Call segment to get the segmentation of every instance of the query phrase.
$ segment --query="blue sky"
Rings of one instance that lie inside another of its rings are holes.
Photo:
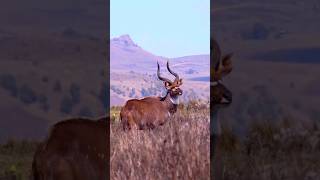
[[[168,57],[179,57],[188,55],[209,54],[210,50],[210,0],[111,0],[110,34],[111,38],[117,37],[124,34],[129,34],[133,40],[140,46],[146,50],[156,55]]]

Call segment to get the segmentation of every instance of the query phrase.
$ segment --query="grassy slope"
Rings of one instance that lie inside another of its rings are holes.
[[[110,172],[112,179],[172,179],[176,178],[189,179],[208,179],[210,174],[209,147],[209,118],[207,109],[198,109],[193,105],[181,107],[178,113],[166,124],[152,131],[133,131],[126,133],[122,132],[121,126],[118,117],[119,107],[112,108],[112,112],[116,114],[111,123],[111,142],[110,152],[111,167]],[[317,179],[320,175],[319,168],[320,170],[320,130],[319,126],[315,125],[310,128],[307,127],[301,128],[288,119],[277,122],[268,121],[251,123],[246,137],[241,139],[235,134],[233,129],[224,127],[222,133],[221,140],[217,146],[222,162],[212,160],[213,163],[219,163],[223,170],[223,179],[260,179],[264,180],[271,179],[298,180],[307,177],[310,179]],[[32,159],[37,143],[29,142],[10,141],[0,146],[0,178],[7,174],[13,174],[24,179],[28,178],[30,174]]]
[[[221,153],[216,155],[222,156],[222,161],[218,162],[222,167],[223,171],[223,179],[237,179],[241,180],[254,179],[268,180],[269,179],[282,179],[289,180],[310,179],[314,180],[320,178],[320,157],[320,130],[318,125],[311,128],[300,129],[300,131],[296,131],[294,125],[287,120],[285,120],[279,123],[262,123],[252,124],[250,127],[250,131],[244,140],[239,140],[235,134],[229,129],[224,129],[222,136],[222,141],[217,145]]]
[[[186,106],[184,109],[180,109],[180,111],[164,125],[152,131],[132,131],[127,133],[123,132],[117,116],[115,121],[111,125],[111,173],[111,179],[209,179],[209,113],[207,108],[198,110],[193,109],[187,110]]]

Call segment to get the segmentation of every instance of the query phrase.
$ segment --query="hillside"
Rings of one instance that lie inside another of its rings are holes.
[[[111,105],[122,105],[127,100],[131,98],[140,98],[148,96],[162,95],[165,91],[163,83],[159,81],[156,75],[157,69],[157,61],[159,62],[161,71],[163,75],[174,80],[174,76],[168,73],[166,66],[166,62],[169,61],[171,69],[179,74],[182,79],[184,79],[184,83],[181,87],[184,93],[181,99],[183,101],[187,101],[193,99],[201,99],[208,102],[209,96],[209,83],[208,79],[209,75],[209,55],[198,55],[175,58],[171,59],[155,55],[145,50],[134,42],[129,35],[124,35],[119,37],[111,39],[110,48],[110,72],[111,76],[110,83],[111,88],[110,92],[111,96],[110,101]]]
[[[320,88],[319,74],[320,70],[320,35],[319,37],[320,19],[319,10],[320,6],[319,1],[290,1],[286,0],[274,1],[262,1],[258,3],[252,0],[239,1],[229,0],[226,1],[218,0],[213,2],[213,9],[211,9],[211,27],[212,33],[219,42],[224,53],[233,52],[234,69],[230,77],[226,78],[224,82],[230,89],[233,93],[235,99],[229,108],[220,111],[219,115],[224,125],[232,127],[236,134],[244,134],[247,130],[248,124],[256,122],[266,121],[276,122],[280,119],[284,118],[297,123],[301,127],[311,127],[313,122],[320,123],[320,112],[319,108],[320,104],[319,92]]]
[[[0,99],[1,127],[5,129],[0,132],[0,142],[10,138],[33,138],[38,139],[44,137],[47,132],[47,128],[53,123],[68,117],[81,116],[99,116],[105,113],[105,106],[107,99],[104,93],[106,90],[106,70],[102,67],[105,63],[104,59],[106,51],[101,44],[104,43],[103,38],[93,38],[78,31],[69,28],[60,32],[51,34],[51,36],[39,36],[35,33],[30,33],[28,36],[20,33],[13,33],[8,37],[3,37],[0,41],[2,48],[0,48]],[[97,69],[97,64],[101,64],[100,69]],[[73,36],[76,34],[80,36]]]

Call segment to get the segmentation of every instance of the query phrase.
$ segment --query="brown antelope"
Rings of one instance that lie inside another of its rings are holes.
[[[162,125],[166,122],[168,118],[176,112],[179,100],[179,98],[182,94],[182,90],[179,88],[182,84],[182,79],[180,79],[178,74],[172,71],[169,66],[169,62],[167,62],[167,69],[175,78],[174,82],[168,79],[160,76],[160,68],[159,63],[157,63],[158,67],[157,71],[157,75],[160,80],[164,82],[164,85],[167,91],[165,97],[147,97],[139,100],[137,99],[128,100],[125,105],[121,110],[120,115],[121,122],[124,130],[129,130],[134,127],[141,130],[146,128],[151,129],[157,126]]]
[[[217,42],[213,38],[211,41],[211,55],[210,59],[211,63],[214,67],[211,75],[210,100],[211,104],[210,109],[211,123],[210,121],[211,141],[211,145],[210,146],[211,152],[210,154],[213,159],[213,164],[212,168],[211,179],[223,179],[222,170],[223,167],[221,153],[217,147],[220,141],[220,137],[221,131],[220,123],[218,117],[218,108],[226,107],[230,105],[232,101],[232,95],[231,91],[222,84],[222,78],[227,75],[232,71],[232,64],[231,60],[232,54],[227,54],[221,58],[221,50]]]
[[[220,134],[220,127],[218,119],[216,118],[217,114],[217,110],[222,107],[226,107],[231,104],[232,100],[232,95],[231,91],[222,84],[222,78],[227,75],[232,71],[232,64],[231,60],[232,54],[228,54],[226,55],[221,58],[221,50],[217,42],[213,39],[211,41],[211,55],[210,59],[211,63],[213,66],[213,71],[211,71],[211,86],[210,90],[211,114],[212,119],[211,124],[211,133],[216,134]]]
[[[107,116],[98,120],[82,119],[72,119],[59,122],[52,127],[50,135],[38,148],[34,156],[32,167],[33,175],[34,180],[104,180],[108,179],[109,155],[109,139],[107,135],[109,130],[107,122]]]

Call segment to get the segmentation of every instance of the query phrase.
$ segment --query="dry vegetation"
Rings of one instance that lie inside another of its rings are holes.
[[[307,128],[297,128],[298,126],[287,120],[277,123],[268,122],[256,124],[251,124],[247,137],[240,139],[229,129],[224,129],[222,135],[222,139],[218,145],[222,159],[221,165],[223,170],[223,179],[228,180],[238,179],[239,180],[254,180],[256,179],[267,180],[271,179],[276,180],[280,179],[287,180],[320,180],[320,129],[318,125]]]
[[[3,144],[0,144],[0,180],[27,180],[31,179],[31,164],[33,159],[33,155],[36,149],[39,144],[38,142],[28,141],[24,140],[20,141],[14,140],[12,139]]]
[[[209,179],[210,175],[209,128],[209,109],[194,102],[179,108],[178,113],[172,117],[168,123],[152,131],[139,131],[123,132],[117,115],[120,107],[111,108],[115,115],[111,124],[110,141],[111,145],[110,170],[111,179],[200,179]],[[223,180],[254,180],[258,179],[265,180],[273,179],[292,180],[320,180],[320,126],[316,124],[307,127],[296,124],[291,120],[287,119],[280,122],[260,122],[251,124],[245,137],[239,138],[231,128],[223,128],[222,135],[218,144],[219,156],[223,162],[212,161],[212,163],[219,163],[222,170]],[[38,143],[26,141],[15,141],[11,140],[4,144],[0,145],[0,180],[29,179],[31,174],[31,164],[34,152]]]
[[[139,131],[123,132],[117,116],[111,124],[111,132],[110,136],[111,140],[111,158],[110,156],[111,166],[110,172],[112,180],[119,179],[201,179],[209,179],[210,175],[210,158],[209,160],[210,151],[209,112],[208,107],[195,107],[196,103],[185,106],[181,106],[178,111],[166,124],[151,131]]]

